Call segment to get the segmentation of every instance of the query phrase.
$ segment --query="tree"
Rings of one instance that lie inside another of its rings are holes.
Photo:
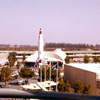
[[[90,60],[88,55],[85,55],[84,58],[84,63],[89,63]]]
[[[19,62],[17,62],[17,66],[16,64],[17,70],[19,72],[17,73],[21,73],[20,72],[21,67],[20,69],[21,63]],[[19,74],[18,74],[18,79],[20,77]]]
[[[83,90],[83,93],[86,94],[91,94],[92,92],[91,88],[89,84],[86,84],[86,85]]]
[[[82,93],[83,91],[83,86],[81,81],[79,79],[75,84],[74,88],[74,92],[78,93]]]
[[[70,57],[68,56],[66,56],[65,61],[66,63],[70,63]]]
[[[66,90],[66,88],[65,84],[63,80],[60,80],[58,84],[58,91],[63,92],[67,91]]]
[[[14,52],[10,53],[9,54],[8,59],[10,67],[14,66],[16,59],[16,53]]]
[[[65,84],[66,88],[66,92],[72,92],[72,89],[70,84],[68,80]]]
[[[57,70],[53,69],[51,69],[51,79],[54,81],[56,81],[56,78]],[[60,79],[60,68],[58,68],[58,79]]]
[[[25,68],[21,68],[20,72],[20,76],[23,78],[27,78],[27,83],[28,81],[28,79],[33,77],[34,76],[34,72],[28,68],[24,67]]]
[[[48,69],[47,66],[44,66],[42,65],[42,66],[40,66],[40,68],[39,68],[39,79],[41,76],[40,75],[41,72],[40,72],[42,67],[42,80],[44,81],[45,78],[45,68],[46,68],[46,80],[48,80],[49,79],[49,71]],[[39,80],[40,80],[40,79]]]
[[[23,64],[25,64],[26,54],[24,52],[23,56],[23,60],[22,58],[23,61]]]
[[[19,62],[18,61],[16,66],[18,70],[19,71],[21,63]]]
[[[23,61],[25,61],[26,55],[24,52],[23,57]]]
[[[94,56],[93,59],[93,60],[95,63],[100,62],[100,60],[98,56]]]
[[[11,80],[12,78],[11,74],[12,76],[12,72],[11,68],[7,67],[3,67],[1,70],[1,76],[0,74],[1,80],[5,82],[5,86],[6,86],[6,82]]]
[[[46,79],[45,78],[45,68],[44,67],[46,66],[41,66],[39,69],[39,76],[40,78],[40,73],[42,67],[42,80]],[[47,69],[46,72],[47,77],[46,78],[48,77],[49,79],[49,75],[47,75],[48,71],[47,73]]]
[[[58,84],[58,90],[61,92],[72,92],[71,86],[69,82],[70,81],[65,82],[62,80],[60,80]]]

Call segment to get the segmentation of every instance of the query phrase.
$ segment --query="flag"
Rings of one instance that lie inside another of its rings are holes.
[[[52,69],[57,70],[58,70],[58,64],[57,64],[53,66]]]
[[[55,70],[56,70],[56,92],[59,90],[57,90],[58,78],[58,63],[51,68]]]

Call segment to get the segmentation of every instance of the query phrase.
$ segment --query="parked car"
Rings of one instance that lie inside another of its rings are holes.
[[[19,84],[17,85],[24,85],[25,84],[25,80],[23,79],[19,79],[17,83]]]
[[[17,79],[19,74],[17,71],[15,71],[12,73],[12,77],[15,79]]]
[[[6,85],[0,84],[0,88],[4,88],[5,86]]]

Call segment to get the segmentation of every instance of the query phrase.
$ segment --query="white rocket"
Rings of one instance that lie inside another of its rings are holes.
[[[44,45],[43,36],[41,28],[40,28],[38,41],[38,61],[43,60],[44,49]]]

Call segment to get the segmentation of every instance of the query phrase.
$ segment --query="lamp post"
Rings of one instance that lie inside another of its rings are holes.
[[[40,74],[40,82],[42,82],[42,67],[41,62],[39,62]]]
[[[45,87],[46,85],[46,64],[44,69],[45,71]]]
[[[49,89],[51,92],[51,61],[50,64],[50,76],[49,74],[50,85]]]
[[[58,83],[58,61],[57,63],[56,74],[56,93],[58,91],[57,87]]]

